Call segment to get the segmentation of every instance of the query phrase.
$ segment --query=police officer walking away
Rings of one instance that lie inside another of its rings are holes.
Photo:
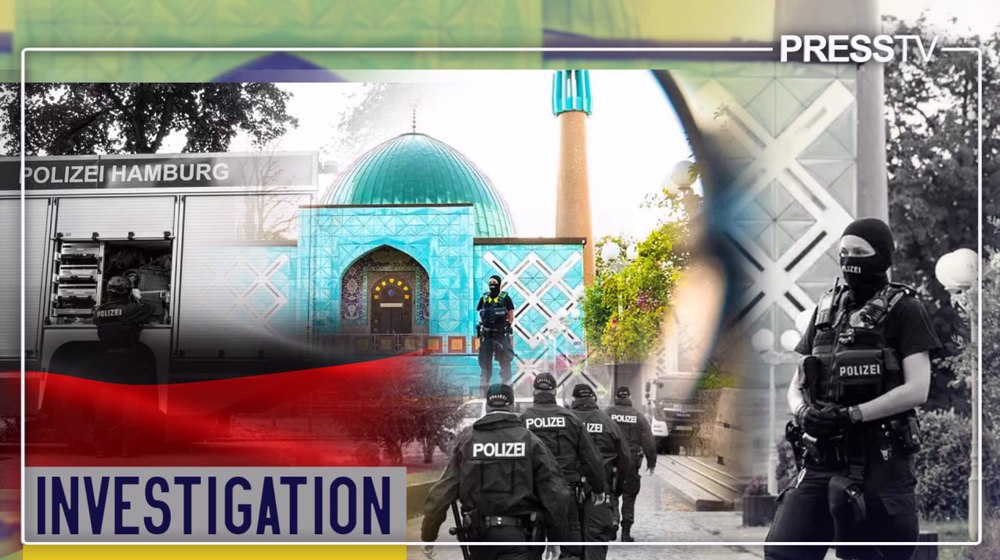
[[[632,464],[632,470],[623,476],[624,485],[622,495],[621,514],[622,542],[630,542],[634,540],[629,532],[634,522],[634,510],[636,498],[641,488],[640,472],[642,456],[645,455],[648,477],[653,475],[657,459],[656,446],[648,421],[633,406],[630,397],[630,389],[626,386],[620,386],[615,393],[614,406],[608,407],[605,411],[617,424],[628,442]],[[617,498],[614,502],[615,522],[617,526],[619,516]]]
[[[514,304],[507,292],[500,289],[502,279],[496,274],[489,278],[489,290],[480,297],[477,307],[479,318],[476,335],[479,340],[478,361],[481,371],[480,391],[484,392],[491,382],[494,357],[498,361],[500,368],[500,379],[502,384],[510,384],[512,376],[511,363],[514,357],[512,337],[514,316]]]
[[[549,541],[567,542],[566,519],[567,488],[561,479],[555,458],[538,437],[524,427],[513,411],[514,395],[511,386],[494,384],[487,393],[487,414],[459,436],[451,459],[440,479],[431,487],[426,501],[421,536],[424,542],[434,542],[452,504],[457,500],[461,503],[462,525],[466,534],[459,539],[469,542],[511,542],[510,546],[470,546],[470,556],[477,560],[525,560],[543,558],[543,547],[513,544],[539,540],[537,530],[543,526]],[[553,546],[544,551],[546,557],[559,556],[559,546]],[[428,558],[433,558],[433,548],[428,545],[423,549]]]
[[[526,428],[535,433],[554,455],[569,492],[567,507],[569,524],[568,529],[572,536],[569,541],[576,542],[585,540],[580,513],[584,503],[595,498],[603,501],[606,488],[603,463],[600,453],[587,431],[582,421],[570,410],[556,403],[555,392],[557,386],[555,378],[550,373],[541,373],[534,379],[533,386],[534,392],[533,405],[521,414],[521,419]],[[583,557],[579,547],[563,546],[563,557]]]
[[[598,408],[594,391],[589,385],[579,384],[574,387],[573,396],[572,411],[583,421],[587,431],[594,440],[602,456],[605,480],[610,493],[620,494],[623,482],[622,476],[628,476],[633,470],[630,450],[626,439],[614,420]],[[584,540],[594,542],[607,542],[613,540],[617,522],[614,513],[614,500],[592,500],[585,503],[583,514]],[[588,546],[585,551],[585,558],[603,560],[607,553],[607,546]]]
[[[108,282],[106,292],[108,301],[95,308],[93,317],[103,354],[100,365],[102,371],[111,381],[121,383],[142,382],[142,364],[137,352],[138,339],[143,326],[152,317],[155,310],[153,306],[141,300],[141,295],[124,276],[114,276]],[[109,432],[115,424],[120,424],[121,441],[117,442],[121,456],[126,457],[133,453],[134,438],[132,426],[136,419],[128,411],[134,409],[134,403],[124,402],[123,398],[112,392],[112,396],[101,400],[97,405],[94,432],[95,455],[102,457],[111,452],[108,445]]]
[[[884,541],[915,542],[918,537],[913,456],[921,444],[914,408],[927,400],[931,376],[929,352],[940,345],[924,309],[911,287],[888,282],[887,271],[892,263],[894,243],[889,227],[880,220],[868,218],[854,221],[845,230],[840,241],[840,265],[846,288],[837,282],[823,297],[796,351],[804,355],[787,393],[794,420],[786,430],[800,460],[800,472],[794,484],[779,496],[779,508],[767,538],[768,542],[837,542]],[[913,546],[838,547],[837,556],[854,559],[907,559],[912,555]],[[765,547],[766,559],[822,559],[828,547],[820,546],[771,547]]]

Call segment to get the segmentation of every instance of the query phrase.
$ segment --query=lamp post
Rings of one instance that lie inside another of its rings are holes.
[[[623,252],[621,247],[616,241],[608,241],[603,246],[600,254],[601,260],[605,263],[607,268],[614,272],[616,275],[620,274],[625,267],[628,261],[633,260],[637,255],[637,249],[631,245],[627,246],[624,252],[624,259],[621,257]],[[618,348],[612,354],[612,364],[613,370],[611,387],[618,387]],[[621,328],[623,308],[620,285],[617,294],[617,322],[618,328]]]
[[[968,496],[968,533],[970,540],[976,541],[979,533],[980,503],[979,489],[980,477],[979,471],[980,461],[978,442],[980,429],[978,422],[981,413],[980,408],[979,390],[981,362],[976,372],[971,372],[967,380],[970,389],[971,421],[970,468]],[[947,291],[954,296],[968,290],[978,279],[979,256],[974,250],[963,248],[941,256],[935,265],[935,276]],[[970,305],[964,306],[959,298],[953,298],[953,302],[959,307],[963,307],[970,320],[970,341],[974,347],[978,343],[977,320],[977,311]]]
[[[768,366],[769,372],[768,396],[769,400],[768,447],[768,459],[767,476],[768,492],[772,495],[777,495],[777,480],[776,476],[777,460],[777,451],[772,439],[776,433],[777,415],[776,388],[776,366],[780,364],[794,362],[795,356],[792,352],[801,338],[801,334],[795,330],[790,329],[783,332],[780,337],[779,342],[784,352],[774,351],[775,336],[771,330],[764,328],[754,333],[751,339],[751,344]]]
[[[696,202],[697,196],[694,192],[692,186],[698,177],[698,173],[696,165],[692,162],[687,160],[683,160],[676,163],[671,173],[667,186],[667,190],[678,195],[688,217],[693,217],[697,212]]]

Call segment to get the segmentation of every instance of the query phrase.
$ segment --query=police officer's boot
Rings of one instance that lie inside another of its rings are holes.
[[[631,524],[623,523],[621,526],[622,533],[621,536],[621,542],[634,542],[634,538],[630,535]]]

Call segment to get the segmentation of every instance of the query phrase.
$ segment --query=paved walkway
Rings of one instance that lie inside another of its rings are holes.
[[[652,478],[644,476],[641,491],[636,504],[636,522],[631,532],[638,542],[692,542],[705,543],[763,541],[767,531],[767,527],[743,528],[741,512],[695,512],[663,479],[663,470],[659,469]],[[611,543],[608,559],[635,560],[664,558],[717,560],[758,560],[764,556],[760,547],[692,546],[656,546],[652,545]],[[462,560],[461,552],[456,546],[440,546],[435,549],[439,560]],[[407,528],[408,539],[419,540],[422,517],[409,520]],[[453,525],[450,516],[439,532],[439,540],[443,542],[455,542],[455,538],[446,532]],[[408,547],[408,557],[417,560],[424,558],[418,547]]]

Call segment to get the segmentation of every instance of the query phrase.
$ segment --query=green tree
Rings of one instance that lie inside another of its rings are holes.
[[[19,83],[0,83],[0,156],[7,156],[20,155],[20,106]]]
[[[924,295],[932,323],[946,345],[946,355],[960,351],[958,341],[969,339],[968,324],[951,304],[950,296],[935,279],[934,268],[939,256],[961,247],[976,248],[978,208],[977,178],[978,74],[977,57],[965,52],[943,52],[939,48],[928,62],[886,65],[887,164],[890,223],[893,227],[897,246],[893,278],[912,285]],[[983,101],[984,139],[984,189],[995,190],[1000,178],[997,155],[1000,151],[1000,134],[997,130],[998,96],[985,95]],[[935,369],[929,408],[953,408],[968,413],[967,396],[952,388],[956,373],[949,362],[939,362]],[[984,42],[976,37],[947,38],[947,45],[983,47],[986,54],[983,79],[985,84],[995,83],[999,77],[996,63],[1000,54],[1000,43],[995,36]],[[923,36],[927,45],[933,35],[923,18],[911,25],[889,18],[886,22],[894,26],[893,33]],[[986,215],[995,215],[998,209],[996,197],[986,196]],[[993,225],[986,230],[987,242],[997,237],[998,229]],[[923,61],[915,47],[909,55],[911,61]]]
[[[982,368],[981,372],[982,394],[981,405],[983,413],[982,435],[983,439],[983,498],[986,505],[986,511],[995,517],[1000,515],[1000,251],[993,249],[986,249],[987,257],[982,263],[983,268],[982,317],[982,338],[977,341],[982,351]],[[970,345],[963,357],[968,371],[975,371],[976,363],[975,348]],[[1000,194],[994,189],[989,194],[995,195]],[[973,295],[970,302],[977,301]]]
[[[667,216],[637,247],[637,257],[617,272],[602,261],[598,261],[595,282],[586,289],[582,303],[583,311],[583,324],[588,343],[606,358],[622,362],[638,362],[647,358],[658,340],[662,323],[668,313],[670,298],[677,280],[686,265],[688,257],[687,249],[688,231],[686,213],[667,212]],[[666,208],[678,199],[665,191],[660,196],[651,198],[649,205]],[[602,247],[610,241],[626,246],[628,240],[618,237],[604,237],[596,244],[595,253],[600,254]]]
[[[218,152],[227,150],[233,138],[240,132],[248,134],[258,146],[264,146],[298,125],[297,120],[286,112],[290,94],[274,84],[262,83],[149,84],[139,83],[53,84],[55,83],[27,84],[25,98],[25,154],[30,155],[69,155],[99,153],[157,153],[167,135],[180,132],[187,136],[183,152]],[[19,129],[16,125],[20,108],[20,84],[4,84],[0,92],[0,100],[6,108],[0,115],[0,135],[0,145],[7,155],[19,154],[20,148]]]

